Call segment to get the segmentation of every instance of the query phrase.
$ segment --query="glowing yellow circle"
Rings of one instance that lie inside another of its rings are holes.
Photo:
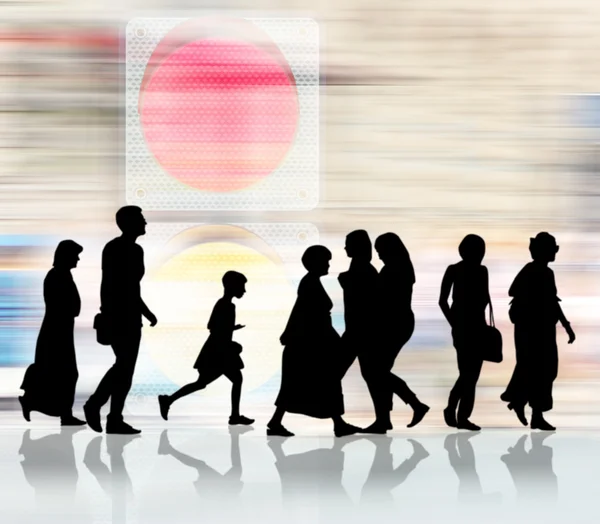
[[[146,346],[152,359],[159,369],[172,381],[178,385],[182,385],[198,378],[193,365],[209,333],[206,328],[213,306],[223,293],[221,278],[227,270],[234,270],[243,273],[248,279],[246,296],[233,300],[236,305],[236,323],[246,325],[244,329],[234,332],[234,339],[243,345],[244,375],[244,390],[249,391],[262,385],[280,369],[282,348],[279,338],[284,329],[295,298],[295,293],[281,264],[251,247],[228,241],[213,241],[189,247],[174,255],[151,275],[145,293],[159,320],[159,324],[155,328],[145,331]],[[230,388],[229,382],[221,379],[205,390],[202,395],[221,394]]]

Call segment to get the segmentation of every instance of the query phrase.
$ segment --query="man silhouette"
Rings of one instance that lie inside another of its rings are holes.
[[[146,233],[146,222],[140,208],[136,206],[124,206],[116,213],[116,221],[122,235],[110,241],[104,248],[102,258],[101,311],[110,334],[110,342],[116,358],[115,363],[102,379],[97,389],[84,406],[84,412],[88,425],[95,431],[102,432],[100,412],[102,406],[111,398],[111,406],[106,429],[108,434],[136,434],[141,432],[124,422],[122,414],[126,398],[131,386],[141,339],[142,316],[149,320],[151,326],[155,326],[158,320],[142,300],[140,284],[145,272],[143,248],[136,243],[137,238]]]

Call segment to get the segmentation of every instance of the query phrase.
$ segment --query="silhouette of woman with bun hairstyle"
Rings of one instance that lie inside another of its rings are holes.
[[[59,243],[55,251],[53,267],[48,273],[44,281],[45,314],[37,341],[34,363],[27,368],[21,388],[26,392],[19,398],[24,418],[30,422],[30,411],[37,411],[47,415],[61,417],[61,426],[85,426],[85,422],[74,417],[72,413],[78,375],[74,338],[74,328],[75,318],[80,315],[81,303],[77,287],[70,271],[76,267],[83,248],[73,240],[64,240]]]
[[[461,242],[458,249],[462,260],[448,267],[442,281],[439,304],[452,329],[453,343],[457,353],[459,376],[449,395],[448,405],[444,412],[444,419],[448,426],[477,432],[481,428],[469,420],[474,407],[476,388],[483,362],[481,344],[483,332],[486,327],[485,312],[486,308],[491,302],[489,291],[489,277],[487,268],[482,265],[486,247],[482,237],[469,233]],[[452,290],[452,305],[448,306],[448,298]]]
[[[569,337],[568,344],[574,343],[575,334],[561,309],[553,271],[547,266],[554,261],[559,248],[554,237],[548,233],[542,232],[530,240],[530,251],[533,261],[524,266],[518,274],[510,287],[509,294],[513,298],[509,313],[511,320],[515,326],[514,331],[516,354],[516,365],[508,387],[501,397],[515,413],[522,424],[527,425],[524,409],[528,402],[532,410],[531,429],[552,431],[556,429],[544,419],[543,413],[553,408],[552,387],[558,371],[558,350],[556,336],[556,323],[561,322]]]
[[[281,343],[285,346],[282,359],[282,371],[280,391],[276,401],[276,411],[267,426],[267,434],[273,436],[294,436],[281,423],[286,412],[301,414],[321,419],[330,418],[334,421],[334,432],[337,437],[347,436],[355,433],[360,429],[343,421],[344,406],[342,385],[340,336],[332,326],[331,311],[333,304],[320,281],[321,277],[328,274],[332,254],[325,246],[316,245],[308,248],[302,258],[302,263],[308,272],[302,279],[298,287],[297,298],[284,332],[280,338]]]

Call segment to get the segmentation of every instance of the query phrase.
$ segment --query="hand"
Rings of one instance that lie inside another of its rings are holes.
[[[568,344],[572,344],[575,341],[576,337],[574,332],[569,323],[565,327],[565,329],[569,337]]]
[[[280,340],[280,342],[284,347],[287,343],[287,338],[283,335],[282,335],[279,340]]]
[[[151,312],[149,311],[146,317],[149,321],[150,322],[150,326],[153,327],[157,324],[157,319],[155,315]]]
[[[237,330],[242,329],[246,326],[244,325],[239,324],[234,326],[234,330]]]

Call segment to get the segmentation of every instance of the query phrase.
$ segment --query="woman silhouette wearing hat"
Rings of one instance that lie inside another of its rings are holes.
[[[556,324],[560,321],[569,336],[569,345],[575,340],[575,334],[561,309],[553,271],[547,266],[554,261],[559,248],[554,237],[544,231],[530,240],[530,251],[533,261],[529,263],[519,272],[509,290],[509,295],[513,297],[509,314],[515,326],[514,330],[516,354],[516,365],[510,383],[501,397],[515,413],[524,426],[528,423],[523,410],[528,403],[532,410],[531,429],[551,431],[556,429],[544,419],[543,413],[553,408],[552,387],[558,371],[558,353],[556,337]]]

